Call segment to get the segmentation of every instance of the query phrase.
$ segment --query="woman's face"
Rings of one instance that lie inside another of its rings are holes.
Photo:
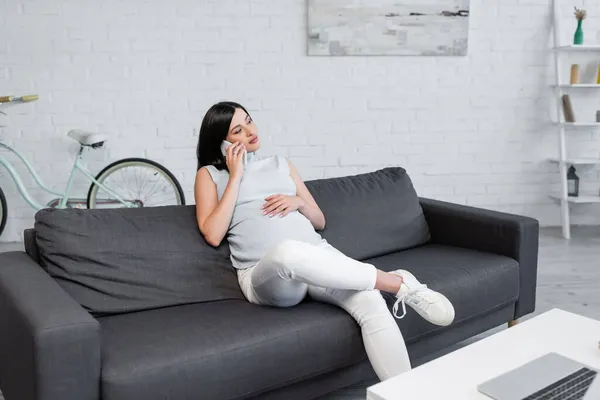
[[[257,127],[251,118],[244,110],[237,108],[233,116],[226,139],[228,141],[232,143],[242,142],[248,152],[254,152],[260,148],[260,141],[257,132]]]

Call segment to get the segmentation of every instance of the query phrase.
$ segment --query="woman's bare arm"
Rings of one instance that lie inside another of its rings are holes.
[[[218,201],[216,185],[206,168],[202,168],[197,172],[194,190],[196,205],[197,222],[200,230],[208,244],[217,247],[226,235],[232,218],[236,202],[238,195],[241,178],[230,178],[222,198]]]

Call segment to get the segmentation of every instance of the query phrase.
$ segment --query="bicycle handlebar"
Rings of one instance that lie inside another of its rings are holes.
[[[8,95],[10,96],[0,96],[0,103],[24,102],[28,102],[38,100],[40,96],[36,95],[25,95],[20,97],[16,97],[12,96]]]

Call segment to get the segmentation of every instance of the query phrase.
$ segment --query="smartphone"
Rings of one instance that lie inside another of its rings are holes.
[[[221,149],[222,153],[226,158],[226,151],[228,147],[232,145],[232,143],[224,140],[221,145]],[[242,162],[245,166],[247,163],[247,151],[244,151]]]

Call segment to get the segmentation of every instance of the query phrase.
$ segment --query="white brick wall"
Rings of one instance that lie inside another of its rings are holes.
[[[212,103],[226,98],[242,102],[252,111],[264,141],[263,155],[278,152],[291,158],[305,179],[360,173],[392,165],[406,166],[420,195],[535,216],[545,225],[559,224],[559,210],[545,195],[558,186],[557,168],[543,161],[556,153],[557,138],[547,121],[554,105],[549,88],[553,73],[550,55],[550,0],[471,0],[470,48],[468,57],[444,58],[422,57],[359,57],[335,58],[306,56],[306,0],[201,1],[177,0],[166,2],[134,0],[0,0],[0,94],[40,93],[40,101],[13,109],[2,137],[17,146],[40,167],[40,174],[54,187],[62,186],[76,147],[65,135],[71,127],[111,133],[107,149],[94,152],[89,159],[95,171],[112,159],[129,156],[147,156],[167,165],[181,181],[189,202],[193,202],[196,134],[203,114]],[[18,240],[23,229],[32,225],[33,212],[18,195],[6,172],[0,172],[0,183],[8,196],[11,217],[2,241]],[[600,157],[600,132],[574,132],[572,153]],[[599,206],[577,207],[573,211],[574,223],[600,223]],[[587,39],[595,42],[600,5],[587,1],[591,18],[585,23]],[[583,189],[598,193],[600,182],[598,169],[582,170]],[[565,4],[565,41],[573,37],[572,3]],[[26,179],[31,192],[45,202],[50,200]],[[600,107],[598,93],[584,93],[596,109]],[[80,179],[77,189],[82,195],[87,190]]]

